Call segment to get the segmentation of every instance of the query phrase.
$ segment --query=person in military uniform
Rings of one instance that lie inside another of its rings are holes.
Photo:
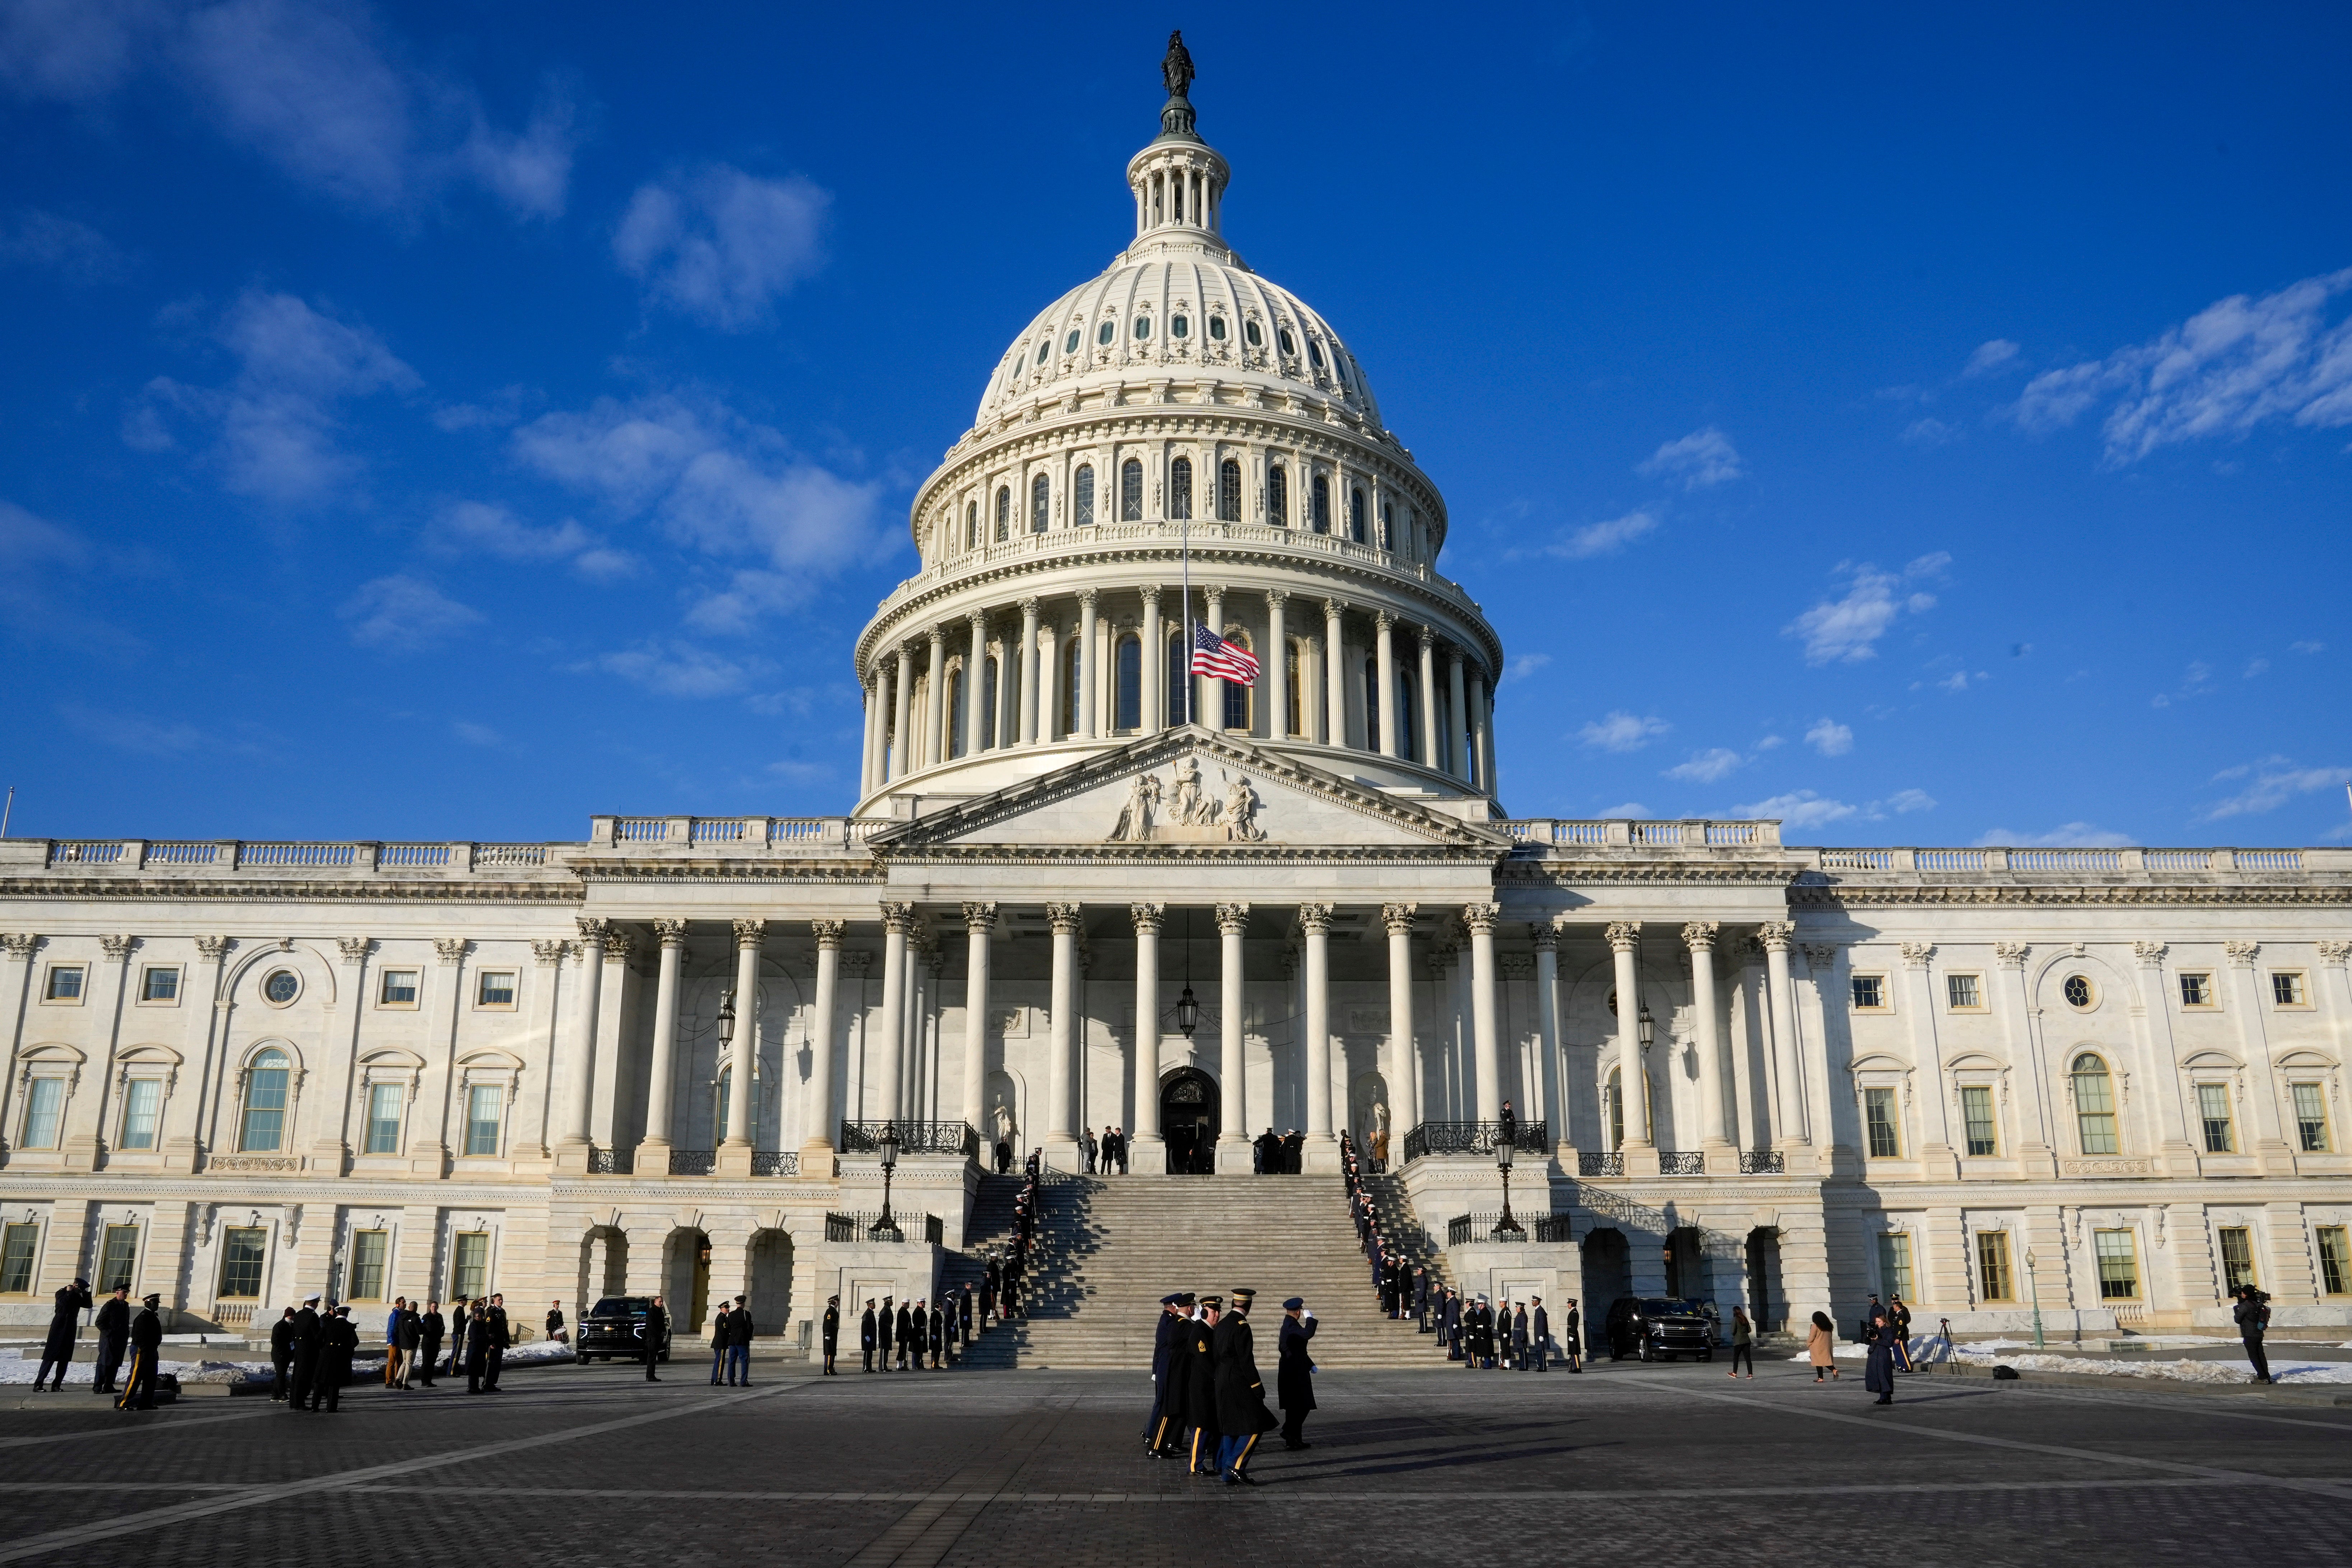
[[[484,1321],[488,1333],[484,1360],[486,1373],[483,1387],[485,1392],[499,1392],[499,1382],[502,1369],[504,1351],[511,1346],[512,1342],[508,1315],[503,1306],[502,1294],[492,1294]]]
[[[117,1286],[97,1312],[94,1324],[99,1338],[93,1392],[100,1394],[115,1394],[115,1376],[124,1358],[131,1316],[128,1304],[128,1284]]]
[[[437,1300],[430,1300],[418,1319],[419,1348],[418,1355],[421,1381],[425,1387],[434,1387],[441,1345],[446,1331],[446,1323]]]
[[[1580,1314],[1577,1299],[1569,1299],[1562,1321],[1562,1337],[1563,1353],[1571,1373],[1580,1373],[1584,1350]]]
[[[33,1390],[40,1392],[49,1381],[52,1365],[56,1368],[55,1380],[49,1391],[62,1391],[78,1334],[79,1313],[93,1306],[87,1279],[77,1278],[68,1285],[58,1289],[55,1293],[53,1313]]]
[[[1283,1434],[1286,1448],[1296,1450],[1312,1447],[1303,1437],[1305,1417],[1317,1407],[1312,1381],[1314,1367],[1307,1347],[1318,1326],[1311,1311],[1306,1310],[1304,1299],[1293,1296],[1283,1303],[1285,1317],[1279,1328],[1278,1347],[1277,1395],[1284,1413]]]
[[[1280,1425],[1265,1405],[1263,1384],[1255,1360],[1253,1332],[1247,1318],[1255,1291],[1239,1288],[1232,1291],[1232,1309],[1223,1316],[1213,1334],[1216,1423],[1221,1435],[1216,1463],[1228,1486],[1257,1484],[1245,1471],[1260,1435]]]
[[[1157,1458],[1164,1457],[1167,1450],[1164,1441],[1168,1399],[1169,1367],[1174,1342],[1182,1327],[1181,1304],[1185,1299],[1180,1292],[1162,1297],[1155,1330],[1151,1368],[1154,1391],[1153,1402],[1144,1431],[1147,1458]]]
[[[829,1298],[823,1316],[821,1332],[824,1375],[837,1375],[835,1363],[840,1329],[839,1298],[837,1294]]]
[[[877,1317],[875,1300],[868,1298],[864,1310],[861,1328],[862,1372],[870,1373],[875,1370],[874,1363],[877,1342]]]
[[[885,1372],[891,1370],[891,1357],[896,1311],[894,1299],[887,1296],[882,1300],[879,1313],[877,1321],[877,1331],[876,1345],[880,1369]]]
[[[274,1375],[271,1401],[285,1403],[289,1395],[296,1311],[291,1306],[283,1310],[281,1319],[271,1327],[270,1352]]]
[[[131,1347],[130,1370],[115,1406],[119,1410],[152,1410],[157,1407],[155,1397],[159,1352],[163,1331],[158,1310],[161,1296],[152,1292],[142,1298],[142,1309],[129,1323],[127,1333]]]
[[[291,1337],[291,1377],[289,1410],[302,1411],[310,1407],[320,1348],[320,1320],[316,1309],[320,1298],[315,1293],[305,1298],[300,1310],[295,1314]]]
[[[898,1371],[907,1371],[909,1354],[915,1352],[915,1326],[912,1307],[902,1303],[898,1309],[894,1328]]]
[[[338,1412],[340,1394],[352,1376],[352,1362],[359,1344],[357,1330],[349,1318],[349,1306],[338,1304],[321,1322],[319,1351],[312,1386],[312,1410],[318,1410],[322,1397],[327,1413]]]
[[[1180,1343],[1178,1357],[1182,1369],[1178,1374],[1184,1383],[1184,1419],[1191,1427],[1190,1468],[1194,1475],[1216,1475],[1215,1461],[1222,1433],[1217,1418],[1213,1336],[1223,1301],[1218,1296],[1202,1296]]]

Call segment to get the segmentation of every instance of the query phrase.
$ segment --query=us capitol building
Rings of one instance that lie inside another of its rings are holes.
[[[854,648],[866,708],[858,802],[848,817],[601,816],[567,843],[0,840],[0,1321],[33,1322],[75,1274],[162,1293],[179,1327],[236,1329],[314,1289],[358,1301],[501,1289],[521,1305],[664,1290],[682,1314],[748,1290],[763,1331],[801,1335],[832,1292],[927,1294],[971,1243],[996,1142],[1072,1173],[1083,1129],[1128,1129],[1136,1169],[1244,1183],[1263,1130],[1304,1131],[1291,1225],[1341,1228],[1338,1134],[1388,1151],[1392,1186],[1458,1279],[1584,1296],[1690,1294],[1795,1323],[1819,1307],[1849,1324],[1873,1289],[1970,1330],[2146,1331],[2216,1324],[2237,1281],[2272,1291],[2279,1327],[2352,1323],[2352,1167],[2343,1061],[2352,1044],[2352,850],[1797,847],[1769,821],[1531,821],[1507,814],[1492,713],[1504,644],[1466,590],[1444,575],[1445,500],[1383,417],[1365,366],[1312,307],[1248,268],[1224,237],[1229,165],[1196,132],[1182,61],[1155,138],[1127,163],[1135,236],[1109,268],[1052,301],[990,368],[974,421],[914,496],[908,521],[921,566],[882,603]],[[1254,686],[1187,675],[1192,621],[1263,661]],[[908,1240],[876,1241],[883,1125],[900,1140],[890,1197]],[[1490,1242],[1503,1180],[1530,1239]],[[1509,1176],[1491,1153],[1506,1101],[1520,1125]]]

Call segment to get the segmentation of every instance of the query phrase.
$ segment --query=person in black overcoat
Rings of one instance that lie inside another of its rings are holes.
[[[877,1342],[877,1319],[875,1300],[867,1299],[861,1322],[862,1371],[870,1373],[875,1370],[874,1363]]]
[[[1223,1300],[1217,1296],[1200,1297],[1198,1315],[1190,1321],[1178,1350],[1182,1384],[1183,1420],[1192,1429],[1189,1455],[1191,1471],[1202,1475],[1215,1475],[1216,1455],[1222,1434],[1217,1415],[1213,1334],[1222,1315]]]
[[[912,1309],[902,1303],[898,1310],[895,1324],[895,1336],[898,1370],[906,1370],[909,1354],[915,1352],[915,1328]]]
[[[880,1370],[887,1372],[891,1370],[892,1343],[895,1329],[896,1308],[893,1298],[887,1297],[883,1299],[877,1322],[877,1347]]]
[[[52,1366],[57,1369],[52,1391],[61,1391],[78,1335],[79,1313],[93,1306],[88,1280],[78,1277],[68,1286],[59,1288],[55,1294],[55,1304],[34,1389],[39,1393],[48,1382]]]
[[[485,1392],[499,1392],[499,1384],[505,1350],[511,1347],[512,1342],[508,1315],[503,1306],[503,1295],[493,1293],[484,1320],[488,1333],[485,1360],[486,1373],[483,1386]]]
[[[119,1410],[152,1410],[156,1408],[155,1391],[163,1330],[157,1310],[162,1297],[152,1293],[142,1299],[142,1310],[130,1321],[127,1333],[131,1347],[130,1371],[115,1406]]]
[[[1247,1315],[1255,1292],[1238,1289],[1233,1291],[1233,1307],[1221,1320],[1213,1336],[1217,1426],[1222,1436],[1216,1462],[1228,1485],[1256,1485],[1245,1471],[1260,1435],[1280,1425],[1265,1405],[1264,1386],[1255,1361],[1253,1331]]]
[[[272,1326],[270,1340],[274,1380],[271,1399],[283,1404],[289,1397],[296,1312],[291,1307],[283,1310],[281,1319]]]
[[[838,1294],[829,1297],[822,1322],[823,1375],[837,1375],[835,1363],[840,1329],[839,1298]]]
[[[1306,1415],[1317,1408],[1312,1378],[1314,1364],[1309,1354],[1309,1343],[1317,1330],[1317,1321],[1301,1298],[1294,1297],[1284,1301],[1285,1317],[1280,1326],[1278,1344],[1277,1396],[1284,1412],[1283,1436],[1286,1447],[1295,1450],[1312,1447],[1302,1436]]]
[[[321,1321],[317,1308],[320,1297],[314,1294],[305,1298],[300,1310],[294,1315],[291,1340],[291,1373],[289,1409],[301,1412],[310,1407],[320,1348]]]
[[[123,1360],[128,1344],[131,1315],[128,1304],[128,1284],[117,1286],[96,1313],[94,1323],[98,1337],[94,1392],[104,1394],[115,1393],[114,1377]]]
[[[353,1358],[359,1343],[356,1327],[350,1321],[348,1305],[338,1305],[321,1320],[312,1380],[312,1410],[323,1409],[329,1413],[338,1412],[341,1390],[351,1380]]]
[[[453,1377],[464,1370],[467,1361],[466,1343],[472,1321],[472,1301],[459,1297],[453,1302],[451,1313],[451,1353],[449,1361],[449,1373]]]
[[[419,1341],[418,1361],[420,1380],[426,1388],[434,1387],[440,1349],[446,1329],[446,1323],[437,1300],[431,1300],[417,1320]]]
[[[1562,1321],[1562,1339],[1563,1350],[1572,1373],[1581,1373],[1585,1349],[1579,1303],[1576,1299],[1570,1299]]]
[[[646,1381],[659,1381],[656,1371],[664,1343],[668,1334],[669,1320],[661,1296],[651,1297],[646,1311],[642,1350]]]
[[[976,1303],[972,1285],[969,1281],[957,1300],[957,1307],[959,1330],[959,1342],[961,1347],[968,1348],[973,1332]]]
[[[1170,1370],[1175,1345],[1182,1328],[1185,1296],[1178,1292],[1162,1298],[1155,1329],[1151,1367],[1154,1396],[1144,1431],[1147,1457],[1159,1458],[1172,1451],[1167,1441]]]

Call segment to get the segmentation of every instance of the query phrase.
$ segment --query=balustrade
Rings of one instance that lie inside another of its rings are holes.
[[[1408,1161],[1428,1155],[1493,1155],[1504,1124],[1498,1121],[1454,1121],[1450,1122],[1424,1122],[1406,1132],[1403,1159]],[[1548,1123],[1541,1121],[1517,1122],[1513,1150],[1542,1156],[1550,1154],[1551,1145]]]

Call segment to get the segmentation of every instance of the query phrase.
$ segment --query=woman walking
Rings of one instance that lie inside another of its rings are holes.
[[[1835,1328],[1826,1313],[1817,1310],[1812,1314],[1807,1344],[1810,1362],[1813,1369],[1815,1384],[1821,1384],[1824,1371],[1835,1381],[1839,1376],[1839,1371],[1834,1363]]]
[[[1747,1377],[1752,1381],[1754,1374],[1754,1365],[1752,1354],[1753,1338],[1752,1327],[1743,1309],[1735,1306],[1731,1329],[1732,1363],[1728,1375],[1734,1378],[1740,1377],[1739,1368],[1743,1362],[1748,1365]]]

